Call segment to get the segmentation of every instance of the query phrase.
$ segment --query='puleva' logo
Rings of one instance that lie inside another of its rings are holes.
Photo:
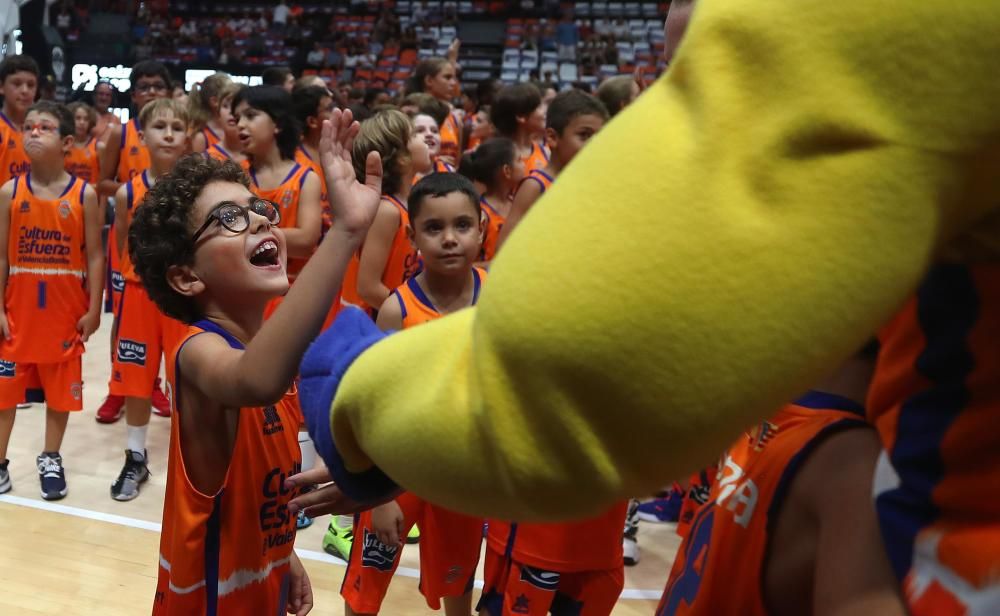
[[[392,565],[398,551],[398,546],[388,546],[379,541],[376,535],[366,529],[364,532],[364,544],[362,555],[362,567],[372,567],[382,571],[388,572],[392,569]]]
[[[16,370],[15,366],[15,362],[12,361],[0,360],[0,378],[14,378]]]
[[[145,344],[126,339],[120,339],[118,343],[117,355],[119,362],[128,363],[144,366],[146,362],[147,346]]]

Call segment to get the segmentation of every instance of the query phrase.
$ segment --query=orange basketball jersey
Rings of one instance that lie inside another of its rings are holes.
[[[420,286],[415,277],[411,277],[403,284],[394,290],[392,296],[396,298],[399,303],[403,318],[401,326],[405,329],[443,316],[434,305]],[[485,280],[487,275],[486,270],[479,268],[473,268],[472,273],[474,284],[472,304],[477,303],[482,284]]]
[[[207,147],[205,151],[206,156],[221,161],[232,160],[232,157],[228,151],[224,148],[222,143],[218,142]]]
[[[532,169],[521,182],[521,184],[530,181],[536,182],[541,188],[541,192],[543,193],[551,186],[555,179],[542,169]]]
[[[934,614],[997,613],[1000,605],[1000,496],[994,488],[1000,483],[1000,342],[1000,263],[974,264],[940,263],[932,267],[915,294],[880,333],[881,348],[867,403],[870,419],[878,430],[884,449],[875,474],[876,507],[890,561],[901,582],[912,614]]]
[[[137,116],[122,126],[117,178],[119,182],[127,182],[146,169],[150,167],[151,161],[147,148],[143,145],[139,136],[140,126]]]
[[[130,226],[134,216],[135,210],[141,203],[149,189],[148,170],[144,170],[126,184],[126,203],[117,205],[126,207],[128,225]],[[129,254],[127,240],[124,249],[119,256],[120,271],[125,281],[139,283],[141,282],[136,273]],[[116,241],[113,236],[110,241]]]
[[[212,146],[221,142],[221,137],[217,134],[206,124],[202,129],[202,133],[204,137],[206,145],[206,150]]]
[[[486,225],[486,229],[481,251],[480,256],[480,261],[488,261],[492,260],[496,253],[498,237],[506,220],[506,218],[489,203],[485,197],[481,197],[482,212]]]
[[[30,171],[30,161],[23,148],[22,127],[16,125],[0,110],[0,186],[14,177],[23,175]]]
[[[318,178],[320,182],[320,200],[322,211],[322,229],[321,238],[328,231],[332,223],[331,212],[326,183],[325,174],[318,160],[313,159],[302,144],[297,148],[295,159],[298,163],[311,168]]]
[[[611,569],[623,566],[622,536],[628,505],[624,500],[597,517],[575,522],[549,523],[540,524],[514,523],[492,520],[488,521],[487,544],[490,550],[520,563],[550,571],[567,572],[591,571]]]
[[[707,503],[698,510],[677,555],[656,615],[766,616],[767,612],[761,590],[769,531],[796,474],[811,450],[827,435],[840,430],[866,426],[862,406],[842,397],[819,392],[810,392],[794,403],[787,405],[768,421],[763,422],[738,439],[724,457]]]
[[[433,162],[431,171],[423,175],[415,175],[411,184],[416,185],[422,178],[434,173],[451,173],[455,172],[455,168],[448,163],[439,159],[435,159]]]
[[[296,162],[283,181],[276,188],[264,189],[259,186],[254,170],[249,167],[249,175],[251,179],[251,190],[259,197],[273,202],[279,206],[281,219],[279,228],[292,228],[297,227],[298,211],[302,187],[308,174],[312,172],[312,167]],[[304,266],[308,258],[288,258],[287,269],[289,281],[293,282],[298,273]]]
[[[414,275],[420,268],[419,256],[406,234],[406,229],[410,222],[406,205],[394,196],[383,194],[382,199],[391,203],[399,212],[400,224],[393,238],[389,256],[382,277],[382,283],[389,289],[394,289]],[[360,297],[357,291],[357,281],[360,256],[355,255],[352,259],[345,274],[343,292],[342,296],[345,303],[354,305],[366,310],[376,309],[379,307],[369,307]]]
[[[531,152],[526,156],[521,159],[525,167],[525,173],[529,173],[534,170],[544,170],[547,166],[549,162],[549,153],[547,149],[543,144],[533,142]]]
[[[189,410],[180,395],[178,355],[190,338],[207,333],[221,335],[233,348],[243,349],[239,341],[213,322],[202,320],[192,325],[167,364],[167,376],[174,419],[171,423],[167,479],[161,536],[158,579],[153,608],[153,615],[198,614],[282,614],[289,594],[290,564],[296,531],[296,517],[287,510],[287,502],[297,494],[283,486],[284,480],[301,469],[297,435],[300,420],[293,404],[295,393],[289,392],[274,406],[240,409],[235,442],[223,484],[215,494],[202,494],[192,486],[186,471],[180,440],[180,423]]]
[[[441,141],[440,152],[441,156],[449,157],[456,161],[461,158],[460,141],[460,128],[454,112],[450,112],[440,128],[440,137]]]
[[[8,276],[4,301],[12,339],[0,342],[0,356],[9,361],[29,363],[59,363],[80,355],[85,350],[76,328],[78,320],[87,312],[89,301],[86,283],[87,269],[84,222],[84,194],[87,183],[73,176],[58,199],[40,199],[33,194],[30,172],[16,179],[10,209],[10,222],[8,240]]]
[[[96,146],[96,140],[92,136],[83,147],[71,146],[68,153],[64,156],[64,166],[67,172],[91,184],[98,182],[100,179],[99,163]]]

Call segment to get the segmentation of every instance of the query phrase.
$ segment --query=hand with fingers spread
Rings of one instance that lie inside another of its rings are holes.
[[[365,162],[365,180],[363,184],[358,181],[352,159],[353,142],[360,129],[360,124],[353,120],[352,111],[334,110],[329,120],[324,121],[319,148],[321,165],[325,176],[333,221],[332,230],[354,235],[366,233],[374,218],[381,197],[382,175],[382,164],[378,152],[370,152]]]
[[[358,502],[345,495],[335,483],[330,483],[332,479],[329,469],[323,468],[303,472],[287,478],[285,484],[286,489],[292,489],[310,485],[321,485],[318,488],[291,500],[287,506],[292,514],[297,514],[299,510],[304,510],[306,515],[310,517],[316,517],[327,514],[346,515],[362,512],[392,500],[399,492],[394,493],[377,502]]]

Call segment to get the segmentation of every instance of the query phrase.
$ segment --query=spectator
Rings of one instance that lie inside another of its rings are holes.
[[[633,75],[619,75],[606,79],[597,89],[597,97],[603,102],[612,118],[637,98],[640,92],[640,88]]]
[[[109,125],[120,124],[120,120],[112,113],[110,109],[114,101],[114,87],[107,81],[99,81],[95,87],[93,95],[93,105],[97,113],[97,123],[92,134],[96,137],[101,137]]]
[[[67,5],[63,3],[56,17],[56,28],[63,37],[66,38],[71,28],[72,22],[72,15]]]
[[[291,93],[295,83],[295,78],[291,70],[285,66],[269,67],[262,72],[262,79],[263,85],[270,85],[284,88],[287,92]]]
[[[417,49],[418,41],[416,31],[413,26],[409,26],[403,31],[400,43],[401,50],[413,49]]]
[[[617,66],[619,63],[619,53],[616,45],[612,42],[608,41],[605,45],[602,59],[604,64]]]
[[[521,48],[527,50],[539,50],[539,32],[538,27],[534,24],[529,24],[525,30],[523,36],[521,43]]]
[[[327,51],[325,63],[326,67],[336,70],[343,70],[345,66],[344,56],[336,47],[332,47]]]
[[[319,41],[315,42],[312,50],[306,55],[306,65],[315,68],[320,68],[325,67],[325,63],[327,55],[325,50],[322,48],[321,43]]]
[[[213,64],[216,60],[215,48],[212,45],[211,40],[207,37],[201,37],[198,41],[196,51],[197,61],[201,64]]]
[[[561,20],[556,29],[556,37],[559,61],[576,61],[577,46],[580,39],[579,28],[576,23],[572,20],[567,12]]]
[[[270,28],[270,24],[267,17],[266,12],[261,11],[260,15],[254,23],[254,27],[261,32],[266,32]]]
[[[627,24],[624,18],[616,19],[612,28],[612,33],[616,41],[631,41],[631,33]]]
[[[146,34],[138,43],[133,46],[134,62],[150,59],[153,51],[152,42],[150,36]]]
[[[278,5],[274,8],[272,16],[272,26],[274,30],[280,33],[284,33],[287,26],[290,11],[286,4],[286,0],[280,0]]]
[[[179,33],[183,39],[189,42],[193,42],[196,38],[198,34],[197,26],[194,19],[188,19],[180,26]]]

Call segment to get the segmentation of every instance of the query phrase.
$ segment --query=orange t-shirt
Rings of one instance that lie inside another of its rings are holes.
[[[127,215],[127,223],[129,227],[135,215],[135,208],[140,205],[150,187],[148,176],[148,170],[144,170],[126,184],[126,200],[125,204]],[[135,272],[129,253],[127,239],[123,252],[119,256],[120,272],[126,282],[141,283],[140,279]],[[109,241],[115,241],[114,236]]]
[[[827,435],[840,430],[866,426],[862,406],[838,396],[819,392],[810,392],[794,403],[787,405],[768,421],[763,422],[738,439],[726,453],[719,467],[718,479],[712,486],[707,503],[698,509],[674,562],[663,596],[656,612],[657,616],[766,616],[767,612],[761,590],[769,533],[797,471],[812,449]]]
[[[534,170],[543,170],[549,165],[549,153],[546,147],[542,144],[533,142],[531,152],[526,156],[521,159],[525,166],[525,173],[529,173]]]
[[[398,301],[402,312],[402,328],[406,329],[441,317],[440,313],[417,282],[416,277],[411,277],[406,282],[395,289],[392,294]],[[472,305],[476,304],[478,300],[482,283],[486,280],[487,274],[484,269],[473,267],[472,271],[474,286]]]
[[[393,238],[388,259],[382,275],[382,282],[388,289],[395,289],[419,271],[420,265],[419,255],[406,235],[406,229],[409,224],[409,216],[405,204],[394,196],[383,194],[382,199],[391,203],[398,210],[400,218],[400,224]],[[357,306],[367,310],[376,309],[379,307],[369,307],[360,297],[357,291],[357,283],[360,255],[356,254],[352,259],[345,274],[342,297],[345,303]]]
[[[904,588],[910,608],[914,614],[960,613],[941,609],[934,596],[947,588],[964,605],[983,605],[984,596],[995,596],[1000,559],[1000,494],[989,487],[1000,484],[1000,433],[997,429],[1000,410],[1000,263],[987,262],[971,264],[939,263],[932,266],[914,295],[879,333],[881,346],[867,401],[869,420],[876,426],[885,452],[876,475],[875,502],[889,559]]]
[[[504,216],[491,205],[485,197],[481,197],[482,213],[486,223],[486,231],[480,254],[480,261],[488,261],[492,260],[496,253],[498,237],[506,220],[506,216]]]
[[[276,188],[264,189],[259,186],[253,169],[249,167],[249,175],[251,179],[251,191],[261,198],[271,201],[279,206],[281,219],[279,228],[296,228],[302,187],[308,174],[312,172],[312,167],[298,163],[295,163],[283,181]],[[293,282],[298,273],[304,266],[308,258],[288,258],[287,271],[289,280]]]
[[[30,171],[30,161],[24,150],[22,135],[22,127],[14,125],[6,115],[0,112],[0,186],[14,177],[26,174]]]
[[[59,363],[78,356],[85,351],[77,330],[77,322],[88,311],[87,269],[84,202],[86,182],[73,176],[58,199],[40,199],[33,194],[30,172],[16,179],[11,203],[8,242],[8,274],[4,302],[12,339],[0,342],[0,356],[9,361],[31,363]]]
[[[192,485],[186,470],[180,439],[180,424],[189,409],[180,397],[178,356],[189,339],[208,332],[222,336],[233,348],[244,348],[233,336],[211,321],[200,321],[192,325],[166,364],[168,384],[175,421],[171,422],[167,476],[160,544],[158,579],[153,607],[153,615],[198,614],[282,614],[289,594],[290,565],[296,532],[296,516],[289,512],[286,505],[297,493],[282,486],[285,479],[302,468],[297,436],[300,419],[294,403],[295,392],[289,392],[273,406],[240,409],[235,441],[224,482],[215,494],[202,494]]]
[[[74,144],[64,158],[64,166],[67,172],[82,179],[87,182],[93,184],[100,180],[100,176],[99,161],[96,146],[97,140],[91,137],[83,147],[79,147]]]
[[[457,162],[461,158],[460,141],[460,128],[454,112],[450,112],[444,122],[440,127],[440,136],[441,140],[440,155],[450,157]]]
[[[122,126],[117,178],[119,182],[127,182],[146,169],[150,167],[151,161],[148,150],[142,143],[138,133],[141,129],[138,118],[134,118]]]

